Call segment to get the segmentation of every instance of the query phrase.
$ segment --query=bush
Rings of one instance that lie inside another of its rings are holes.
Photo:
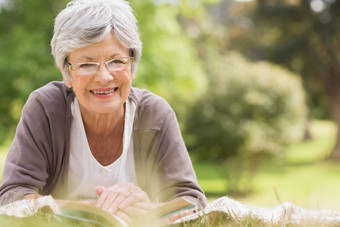
[[[193,106],[189,112],[186,122],[186,140],[189,151],[192,151],[192,156],[202,160],[219,161],[232,160],[234,164],[241,160],[248,160],[255,165],[254,159],[264,156],[270,156],[282,153],[288,145],[302,138],[306,114],[306,108],[303,89],[299,77],[284,69],[265,62],[253,63],[248,62],[238,54],[232,53],[230,55],[222,57],[220,61],[211,63],[209,84],[205,93]]]

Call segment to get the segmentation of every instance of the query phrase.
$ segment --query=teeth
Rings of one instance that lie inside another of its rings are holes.
[[[97,94],[108,94],[114,92],[116,89],[115,88],[107,91],[97,91],[91,90],[92,93]]]

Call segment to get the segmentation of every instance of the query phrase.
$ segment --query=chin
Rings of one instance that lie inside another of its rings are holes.
[[[100,107],[98,106],[94,108],[93,107],[94,112],[101,114],[104,114],[111,113],[115,112],[119,110],[124,106],[122,105],[116,105],[112,106],[100,106]]]

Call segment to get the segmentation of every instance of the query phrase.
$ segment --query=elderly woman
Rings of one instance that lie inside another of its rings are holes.
[[[76,200],[95,199],[96,205],[126,220],[142,214],[159,203],[179,197],[184,197],[203,206],[207,203],[204,194],[198,185],[194,171],[180,132],[174,112],[165,100],[148,91],[131,87],[141,55],[142,46],[138,33],[137,22],[128,3],[121,0],[75,0],[70,2],[64,10],[60,12],[55,21],[54,33],[51,43],[52,53],[63,78],[63,82],[52,82],[33,92],[25,104],[19,124],[5,164],[0,191],[1,205],[17,200],[28,198],[36,198],[43,195],[51,195],[55,198]]]

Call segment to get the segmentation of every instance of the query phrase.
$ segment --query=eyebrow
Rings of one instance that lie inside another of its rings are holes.
[[[113,59],[120,58],[124,56],[119,53],[116,53],[109,56],[111,57],[107,60]]]
[[[77,59],[78,61],[82,61],[95,62],[96,60],[95,58],[88,56],[84,55],[86,56],[81,56],[78,58]],[[123,57],[124,56],[119,53],[116,53],[111,55],[110,56],[107,60],[115,59]]]
[[[89,56],[81,56],[75,60],[81,61],[79,60],[84,61],[82,60],[87,61],[93,61],[91,62],[95,61],[95,58],[93,58]]]

